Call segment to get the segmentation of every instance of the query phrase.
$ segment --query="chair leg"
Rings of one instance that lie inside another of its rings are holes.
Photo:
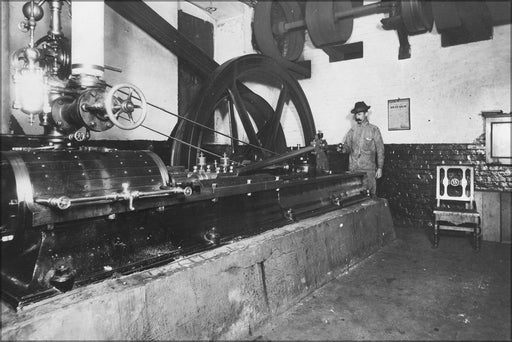
[[[480,250],[481,234],[481,229],[480,224],[477,224],[477,225],[474,230],[474,242],[475,250],[478,251]]]
[[[435,220],[434,227],[434,241],[433,248],[437,248],[439,243],[439,223],[436,221]]]

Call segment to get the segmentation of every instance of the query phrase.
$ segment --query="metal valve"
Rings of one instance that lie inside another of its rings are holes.
[[[134,199],[139,197],[139,191],[130,191],[129,188],[129,184],[127,183],[122,183],[122,189],[123,187],[122,195],[125,200],[128,200],[128,207],[130,211],[131,211],[135,210],[135,207],[133,205],[133,201]]]

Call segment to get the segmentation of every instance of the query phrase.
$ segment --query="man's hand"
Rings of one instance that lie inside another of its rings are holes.
[[[378,168],[376,172],[376,176],[375,174],[376,179],[378,179],[382,177],[382,169],[380,168]]]

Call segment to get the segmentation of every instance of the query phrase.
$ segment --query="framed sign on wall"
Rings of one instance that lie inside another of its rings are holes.
[[[410,119],[410,98],[400,99],[388,100],[388,131],[399,130],[411,130]]]

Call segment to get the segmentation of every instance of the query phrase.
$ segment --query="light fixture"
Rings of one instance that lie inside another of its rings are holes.
[[[23,12],[25,17],[24,21],[20,23],[19,28],[24,32],[29,32],[30,37],[28,46],[17,50],[12,56],[11,62],[14,70],[13,78],[15,94],[15,99],[13,104],[13,108],[21,110],[30,116],[29,121],[32,125],[34,115],[43,113],[47,113],[51,110],[48,99],[47,72],[45,66],[41,64],[42,53],[34,44],[34,33],[36,24],[43,16],[43,11],[41,6],[44,1],[37,3],[32,0],[23,5]]]
[[[14,108],[20,109],[31,116],[31,122],[33,114],[46,113],[50,111],[48,100],[47,78],[45,70],[38,64],[39,56],[39,51],[33,47],[28,47],[17,50],[13,56],[14,72],[13,79],[15,87],[15,99],[13,105]]]

